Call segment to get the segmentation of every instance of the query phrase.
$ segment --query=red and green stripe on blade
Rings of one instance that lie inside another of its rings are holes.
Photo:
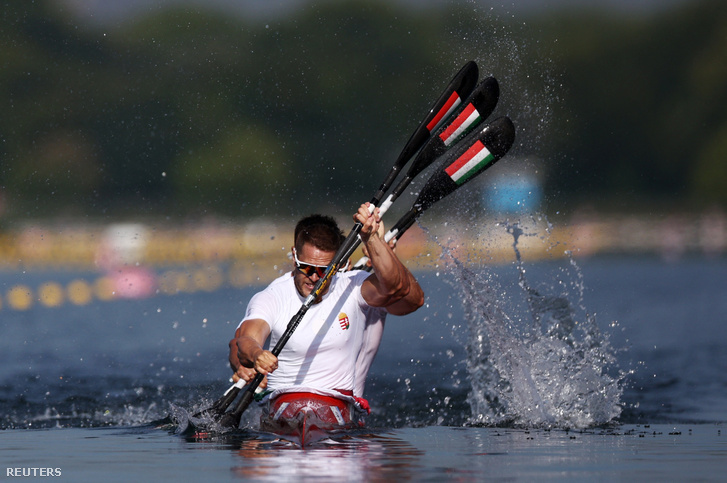
[[[458,185],[464,184],[470,178],[481,171],[486,166],[495,160],[494,156],[480,140],[477,140],[469,149],[450,165],[445,170],[448,176]]]
[[[457,91],[454,91],[440,109],[426,126],[427,130],[431,133],[435,131],[445,119],[447,119],[452,112],[457,108],[462,101],[460,96]]]
[[[478,124],[482,118],[479,112],[472,103],[469,103],[447,128],[438,135],[446,147],[448,147],[461,138],[474,126]]]

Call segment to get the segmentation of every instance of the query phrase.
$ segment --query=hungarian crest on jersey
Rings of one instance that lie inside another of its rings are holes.
[[[338,321],[340,326],[342,330],[346,330],[349,329],[350,325],[349,317],[343,312],[341,312],[338,316]]]

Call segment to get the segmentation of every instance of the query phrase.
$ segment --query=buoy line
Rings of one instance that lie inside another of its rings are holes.
[[[157,273],[151,270],[136,267],[114,271],[91,278],[76,278],[66,283],[48,280],[34,286],[25,283],[12,285],[4,293],[0,293],[0,310],[5,309],[17,311],[25,311],[37,306],[48,308],[57,308],[66,305],[85,306],[98,301],[103,302],[124,299],[141,299],[157,296],[169,296],[202,292],[212,292],[225,288],[241,288],[268,283],[280,273],[278,270],[262,269],[248,263],[237,263],[225,268],[219,265],[191,268],[170,269]]]

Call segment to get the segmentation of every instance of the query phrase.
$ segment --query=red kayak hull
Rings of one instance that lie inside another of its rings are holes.
[[[329,437],[332,432],[360,427],[362,423],[357,420],[353,403],[337,398],[311,393],[285,393],[271,401],[268,408],[261,418],[261,430],[276,434],[303,447]]]

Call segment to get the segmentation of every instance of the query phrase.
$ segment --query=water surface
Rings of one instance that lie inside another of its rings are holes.
[[[425,480],[485,478],[542,479],[718,479],[727,466],[722,425],[727,419],[727,328],[726,311],[727,260],[697,258],[668,263],[658,259],[618,257],[531,263],[493,267],[454,267],[448,271],[418,273],[427,294],[427,305],[413,316],[389,319],[383,343],[370,375],[366,393],[372,404],[368,433],[353,434],[320,447],[299,450],[256,431],[255,409],[245,416],[245,431],[199,439],[149,427],[149,423],[169,414],[171,405],[189,410],[218,398],[228,386],[227,343],[254,288],[93,303],[87,306],[33,307],[23,312],[2,308],[0,452],[4,468],[56,467],[75,481],[156,480],[196,476],[214,480],[269,480],[293,477],[337,480],[404,479]],[[4,288],[21,282],[31,285],[60,275],[48,273],[1,273]],[[494,349],[476,343],[496,340],[497,363],[488,360]],[[506,372],[513,367],[534,369],[533,360],[548,371]],[[576,321],[571,331],[556,331],[564,320]],[[615,417],[602,421],[615,406]]]

